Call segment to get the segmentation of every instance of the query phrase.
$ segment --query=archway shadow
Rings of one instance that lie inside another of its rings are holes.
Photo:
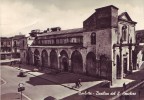
[[[57,85],[52,82],[44,79],[43,79],[38,76],[34,76],[36,77],[30,77],[28,82],[27,80],[26,82],[34,86],[39,85]]]
[[[81,79],[81,82],[89,82],[100,81],[101,79],[99,78],[91,77],[84,75],[69,73],[60,73],[56,75],[52,74],[43,74],[38,76],[30,77],[28,82],[27,80],[27,84],[28,83],[35,86],[36,85],[57,85],[68,84],[73,83],[73,84],[77,81],[79,80],[77,79]]]

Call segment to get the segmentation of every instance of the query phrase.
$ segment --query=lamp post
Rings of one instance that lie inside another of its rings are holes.
[[[21,100],[22,100],[22,91],[26,90],[25,89],[24,84],[23,83],[19,83],[18,85],[19,87],[18,88],[18,92],[21,92]]]

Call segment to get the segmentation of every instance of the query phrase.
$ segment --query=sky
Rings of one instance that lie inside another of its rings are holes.
[[[95,9],[106,6],[111,5],[113,5],[119,8],[118,13],[127,12],[130,16],[132,20],[137,22],[136,29],[137,30],[139,30],[144,29],[144,0],[1,0],[0,7],[0,30],[1,36],[5,36],[8,37],[20,34],[25,34],[27,37],[31,31],[32,30],[36,29],[45,30],[48,28],[55,27],[61,27],[62,30],[76,28],[82,28],[83,24],[83,21],[87,19],[91,14],[95,12]]]

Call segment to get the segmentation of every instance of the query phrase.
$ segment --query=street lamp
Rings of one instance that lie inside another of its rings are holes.
[[[21,92],[21,100],[22,100],[22,91],[26,90],[25,89],[24,84],[23,83],[19,83],[18,85],[19,87],[18,88],[18,92]]]

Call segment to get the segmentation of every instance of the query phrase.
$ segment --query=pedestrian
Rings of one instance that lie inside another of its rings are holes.
[[[77,80],[75,83],[75,88],[79,88],[79,84]]]
[[[126,85],[127,84],[123,83],[123,89],[126,90]]]
[[[78,82],[79,86],[82,86],[81,81],[81,79],[79,79]]]

